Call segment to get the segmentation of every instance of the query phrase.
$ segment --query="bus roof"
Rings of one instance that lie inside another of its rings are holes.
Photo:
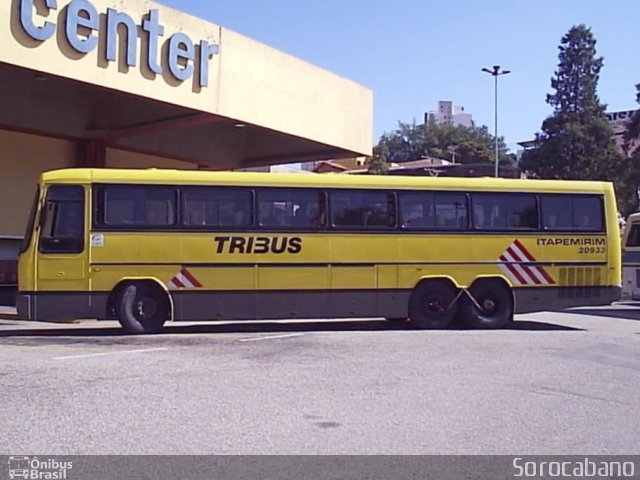
[[[479,178],[366,175],[324,174],[303,174],[248,172],[221,172],[157,169],[100,169],[79,168],[55,170],[43,173],[41,177],[42,184],[59,183],[79,183],[84,184],[95,183],[207,185],[281,187],[370,188],[416,189],[533,191],[562,192],[570,191],[581,192],[602,193],[611,188],[610,182],[553,180],[509,179],[486,177]]]

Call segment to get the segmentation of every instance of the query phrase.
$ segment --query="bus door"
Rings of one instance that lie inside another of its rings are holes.
[[[623,256],[622,260],[623,274],[622,300],[640,300],[640,215],[634,214],[628,218],[624,233],[623,244]]]
[[[37,318],[52,319],[77,318],[76,311],[86,314],[89,298],[88,251],[86,247],[85,191],[83,187],[78,185],[52,185],[46,191],[44,204],[41,211],[36,268],[36,289],[38,293]],[[59,293],[65,293],[64,297],[56,298]]]

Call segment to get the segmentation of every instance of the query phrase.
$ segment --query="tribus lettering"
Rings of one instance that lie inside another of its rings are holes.
[[[214,237],[217,247],[217,253],[220,254],[226,253],[233,254],[237,253],[242,254],[265,254],[269,253],[280,254],[286,253],[293,254],[297,254],[301,252],[302,248],[302,239],[299,237]]]

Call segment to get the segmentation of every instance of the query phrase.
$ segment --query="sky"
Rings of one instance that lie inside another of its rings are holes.
[[[400,122],[422,122],[426,111],[435,110],[438,100],[450,100],[472,114],[475,125],[486,125],[494,133],[494,78],[480,69],[498,64],[512,72],[498,79],[498,132],[514,152],[518,142],[532,139],[544,120],[552,111],[546,102],[546,95],[553,92],[549,83],[558,65],[558,47],[562,37],[571,27],[582,23],[590,27],[597,41],[597,54],[605,58],[598,89],[601,102],[608,105],[607,112],[637,109],[635,84],[640,83],[640,3],[636,0],[482,0],[325,0],[313,2],[301,0],[159,0],[164,4],[232,30],[371,88],[374,95],[373,145],[383,133],[395,130]]]

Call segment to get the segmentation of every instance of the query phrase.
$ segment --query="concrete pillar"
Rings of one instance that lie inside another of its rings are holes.
[[[76,157],[76,167],[102,168],[106,168],[106,142],[98,140],[91,139],[89,140],[77,140]]]

